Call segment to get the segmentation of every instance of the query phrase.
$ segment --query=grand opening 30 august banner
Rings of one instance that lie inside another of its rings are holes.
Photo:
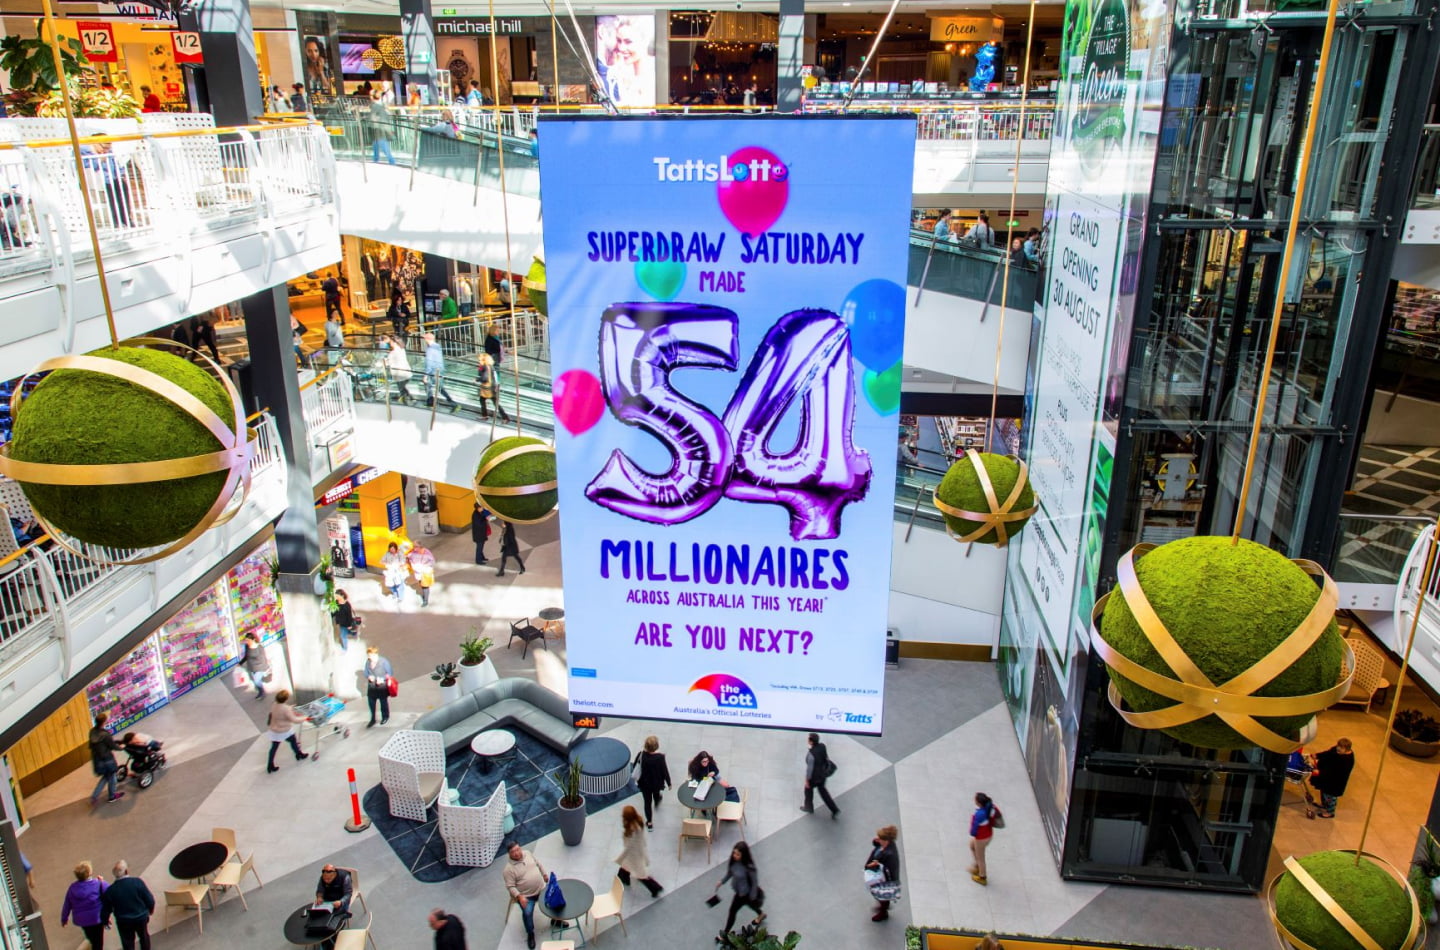
[[[539,131],[572,711],[611,715],[870,733],[881,729],[910,198],[915,136],[914,117],[767,119],[546,119]]]

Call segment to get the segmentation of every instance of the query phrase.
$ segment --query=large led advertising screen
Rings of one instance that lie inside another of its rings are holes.
[[[915,137],[914,117],[769,119],[542,119],[539,128],[571,709],[593,714],[877,734],[881,727],[910,197]]]

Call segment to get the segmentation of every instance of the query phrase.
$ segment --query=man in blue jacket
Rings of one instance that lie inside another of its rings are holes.
[[[142,879],[129,876],[127,863],[121,859],[113,866],[114,881],[102,894],[102,922],[108,928],[113,917],[120,939],[122,950],[135,950],[137,937],[140,950],[150,950],[151,946],[148,923],[155,907],[154,897]]]

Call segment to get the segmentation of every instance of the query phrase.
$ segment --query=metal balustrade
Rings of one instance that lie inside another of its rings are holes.
[[[82,137],[83,189],[62,119],[0,119],[0,274],[59,265],[73,275],[74,258],[88,256],[90,245],[82,194],[89,195],[102,248],[188,241],[190,235],[228,223],[259,219],[334,201],[334,159],[323,128],[312,123],[235,129],[139,127],[133,122],[99,123],[111,134]],[[211,116],[191,116],[197,120],[213,126]]]
[[[66,613],[103,598],[107,587],[141,575],[154,575],[164,564],[117,565],[104,559],[132,554],[84,543],[76,545],[86,558],[50,544],[45,537],[0,560],[0,662],[42,638],[64,638]],[[252,493],[272,483],[284,483],[284,460],[278,433],[272,418],[266,412],[251,423],[256,436],[251,467]],[[29,509],[17,509],[13,513],[28,519]],[[13,492],[7,492],[10,506],[17,506]]]
[[[1014,142],[1018,137],[1026,141],[1049,141],[1053,131],[1054,103],[1050,100],[1027,102],[1022,113],[1019,102],[981,102],[948,104],[933,106],[923,101],[908,102],[896,100],[884,102],[852,101],[847,115],[882,114],[915,114],[917,118],[917,140],[922,141],[944,142],[967,141],[981,142],[1004,141]],[[834,100],[807,100],[803,111],[808,114],[833,114],[841,111],[842,102]]]

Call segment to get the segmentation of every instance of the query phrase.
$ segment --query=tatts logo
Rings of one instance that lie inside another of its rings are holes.
[[[757,707],[755,695],[748,685],[738,678],[729,674],[709,674],[698,679],[687,692],[703,691],[711,693],[716,699],[719,706],[724,707],[753,709]]]

